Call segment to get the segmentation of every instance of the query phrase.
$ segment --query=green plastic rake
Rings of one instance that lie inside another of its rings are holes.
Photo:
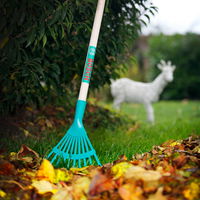
[[[98,0],[98,4],[97,7],[94,21],[91,35],[88,50],[83,74],[82,79],[78,100],[76,105],[75,116],[74,120],[71,126],[67,132],[57,145],[54,147],[47,157],[51,162],[51,163],[55,165],[64,164],[67,168],[74,167],[81,167],[89,165],[96,163],[101,166],[101,164],[91,143],[84,128],[82,120],[84,115],[86,104],[86,100],[89,87],[90,80],[93,66],[97,43],[101,24],[103,13],[105,2],[105,0]]]

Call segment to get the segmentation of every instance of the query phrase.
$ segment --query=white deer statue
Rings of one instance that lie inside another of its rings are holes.
[[[156,66],[161,70],[161,73],[157,76],[153,82],[147,83],[139,82],[131,80],[127,78],[121,78],[115,81],[112,81],[111,88],[111,93],[114,99],[114,100],[113,104],[116,109],[120,109],[120,104],[124,102],[133,102],[137,103],[144,104],[147,114],[147,120],[152,123],[154,123],[154,111],[152,106],[152,102],[153,103],[159,100],[159,97],[166,85],[173,80],[173,73],[175,69],[175,66],[171,64],[171,61],[165,62],[164,60],[160,60],[162,61]]]

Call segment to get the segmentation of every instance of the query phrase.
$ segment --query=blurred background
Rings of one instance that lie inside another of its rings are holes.
[[[96,1],[86,0],[82,1],[78,0],[67,2],[62,0],[58,1],[43,2],[39,0],[35,1],[25,1],[19,5],[17,0],[13,1],[9,1],[3,0],[0,6],[0,30],[2,34],[0,36],[0,70],[1,74],[0,79],[0,114],[5,114],[14,113],[25,106],[31,105],[39,108],[45,104],[59,102],[66,98],[70,105],[74,103],[77,98],[83,70],[84,63],[92,25],[94,15],[96,7]],[[103,100],[110,99],[108,88],[110,83],[110,79],[116,79],[125,76],[135,80],[147,82],[151,81],[156,77],[159,72],[155,65],[162,59],[167,60],[171,60],[173,64],[177,66],[174,80],[166,89],[162,95],[162,99],[200,99],[200,64],[199,60],[200,48],[200,41],[199,37],[200,29],[200,14],[198,10],[200,2],[197,0],[192,0],[189,2],[185,0],[162,0],[158,1],[140,0],[107,0],[105,9],[90,88],[91,95],[96,92],[95,96]],[[103,87],[107,89],[101,93]]]
[[[146,2],[148,6],[151,2],[157,8],[157,12],[152,13],[148,16],[144,15],[141,16],[142,22],[141,33],[130,49],[130,56],[126,64],[128,69],[125,73],[121,73],[120,76],[144,82],[150,82],[158,75],[159,71],[156,66],[161,59],[167,60],[171,60],[174,65],[176,65],[176,69],[174,75],[174,81],[167,86],[161,96],[161,99],[168,100],[199,99],[200,97],[200,42],[200,13],[198,9],[200,6],[200,2],[197,0],[192,0],[189,2],[185,0],[154,0]],[[108,94],[109,99],[111,99]]]

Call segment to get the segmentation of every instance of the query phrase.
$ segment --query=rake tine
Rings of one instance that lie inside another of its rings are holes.
[[[56,167],[58,165],[60,161],[60,157],[59,156],[55,165]]]
[[[88,137],[85,138],[84,136],[84,142],[86,149],[87,153],[89,151],[86,139]],[[91,163],[92,165],[91,157],[88,157],[90,165]]]
[[[78,146],[78,139],[76,136],[75,142],[76,140],[75,144],[74,153],[76,155],[77,154]],[[76,159],[74,158],[73,166],[75,167],[76,163]]]
[[[94,156],[98,165],[101,166],[101,164],[96,154],[94,154]]]
[[[58,147],[63,144],[64,144],[64,142],[68,137],[68,135],[66,133],[63,138],[60,140],[56,146],[57,147]]]
[[[69,141],[70,136],[66,135],[66,137],[64,137],[64,139],[62,143],[63,144],[57,145],[58,150],[59,149],[62,150],[62,149],[65,145],[65,143]]]
[[[86,137],[86,140],[91,150],[92,149],[93,149],[92,145],[88,137]]]
[[[57,154],[55,154],[51,161],[51,163],[53,163],[57,157]]]
[[[82,144],[81,142],[82,149],[82,153],[85,153],[84,142],[83,144],[84,137],[81,138]],[[84,166],[86,165],[86,160],[87,159],[83,158]]]
[[[54,151],[52,150],[47,156],[47,158],[49,158],[53,155]]]
[[[79,137],[78,139],[78,153],[80,156],[80,148],[81,148],[80,144],[81,142]],[[80,169],[81,165],[81,161],[80,163],[81,159],[79,157],[78,162],[78,166]]]
[[[64,152],[68,153],[71,145],[72,145],[73,139],[74,138],[70,136],[70,138],[68,142],[65,146]],[[67,147],[67,151],[66,149]]]

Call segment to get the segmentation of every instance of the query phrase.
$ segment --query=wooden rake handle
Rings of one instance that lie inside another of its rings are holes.
[[[82,79],[79,95],[78,100],[86,101],[91,75],[94,61],[96,50],[100,29],[103,13],[104,10],[105,0],[98,0],[98,2],[95,16],[93,24],[92,31],[88,48],[83,74]]]

